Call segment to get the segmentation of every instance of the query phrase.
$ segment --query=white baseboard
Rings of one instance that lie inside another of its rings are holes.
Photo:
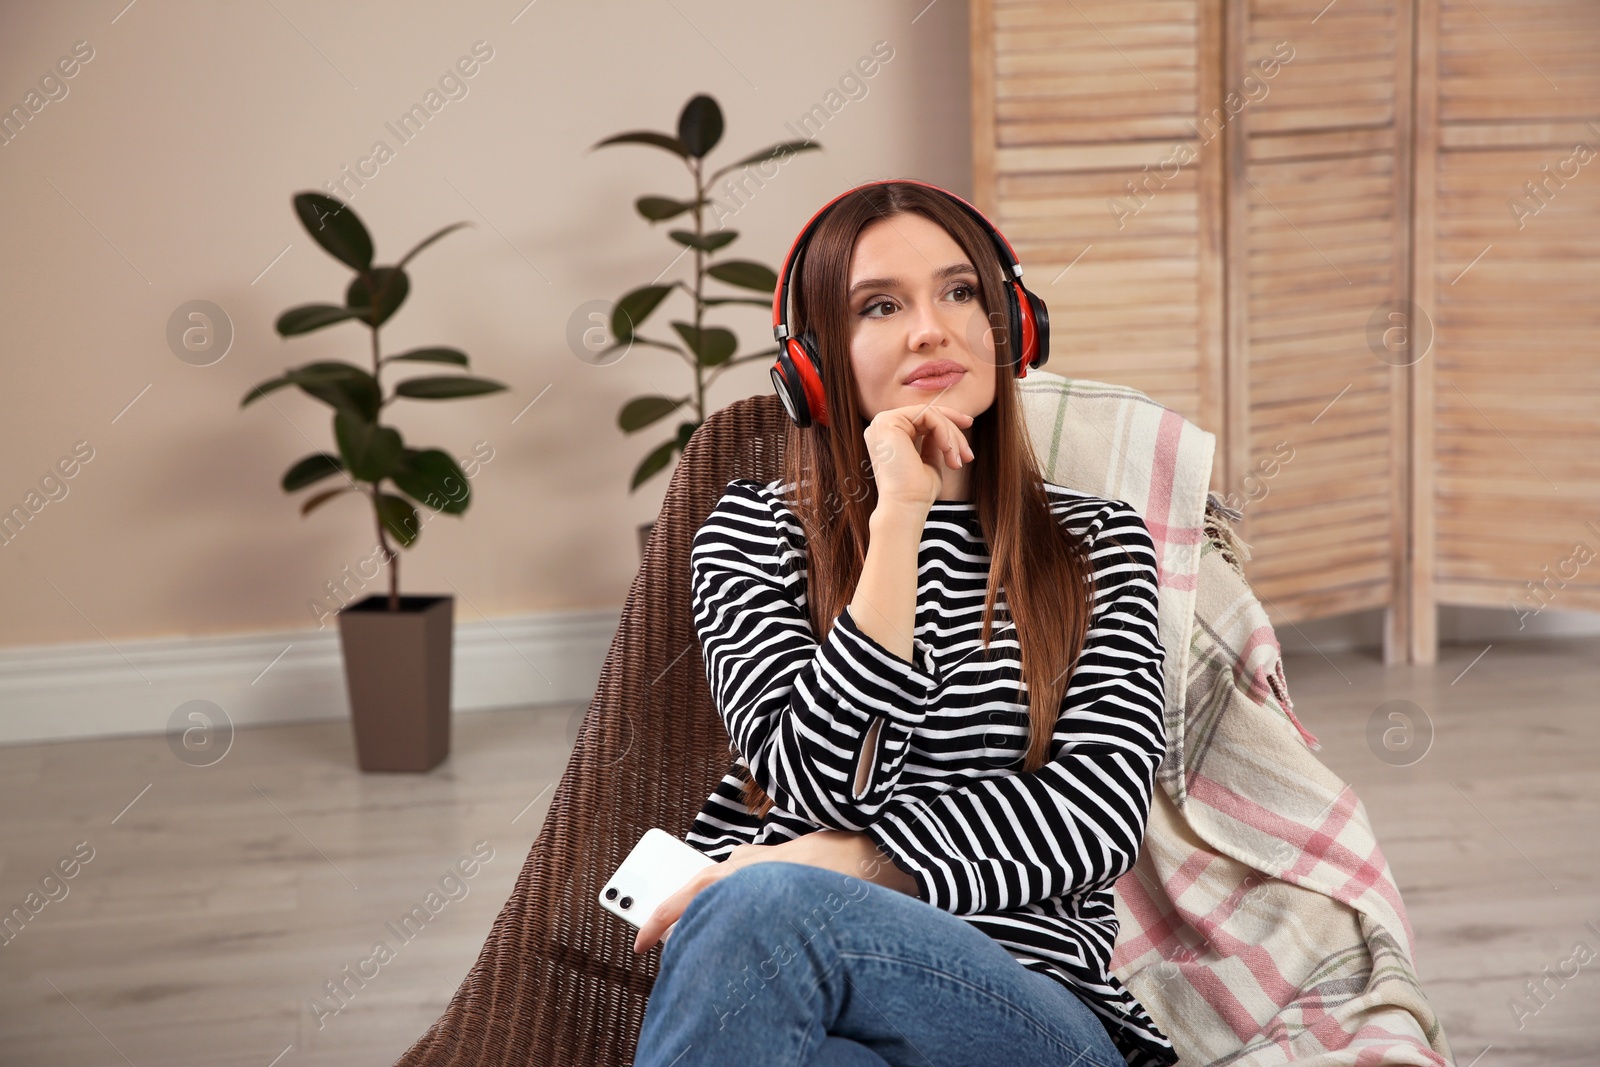
[[[1438,630],[1440,644],[1478,644],[1546,637],[1600,636],[1600,613],[1546,610],[1524,620],[1508,609],[1450,605],[1439,609]],[[1309,654],[1364,650],[1382,650],[1384,609],[1379,608],[1290,625],[1274,621],[1274,631],[1285,654]]]
[[[337,629],[331,622],[326,628],[244,635],[177,638],[0,648],[0,744],[167,732],[173,711],[190,700],[205,699],[221,707],[235,727],[349,718]],[[605,656],[620,620],[619,613],[605,611],[537,614],[456,623],[452,675],[452,708],[465,713],[516,705],[585,704],[593,697]],[[1467,642],[1600,633],[1600,615],[1544,612],[1519,632],[1513,614],[1490,609],[1443,608],[1440,620],[1441,641]],[[1381,648],[1382,612],[1378,610],[1276,628],[1285,653]]]
[[[0,744],[167,732],[175,708],[199,698],[220,706],[235,727],[349,717],[337,627],[331,620],[325,628],[243,635],[165,638],[146,640],[0,648]],[[538,614],[455,623],[451,706],[456,713],[519,705],[587,703],[593,696],[607,652],[620,620],[619,613],[605,611]]]

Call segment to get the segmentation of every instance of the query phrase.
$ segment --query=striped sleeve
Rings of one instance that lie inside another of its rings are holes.
[[[1047,898],[1108,887],[1135,863],[1148,819],[1155,771],[1165,752],[1163,650],[1157,627],[1157,574],[1154,544],[1142,517],[1127,503],[1114,500],[1091,527],[1090,558],[1097,585],[1089,632],[1066,689],[1051,746],[1054,757],[1037,771],[958,779],[956,786],[911,786],[885,806],[879,819],[864,830],[889,858],[917,880],[920,898],[958,915],[1008,912]]]
[[[752,479],[735,479],[695,535],[690,556],[693,614],[714,702],[755,782],[783,809],[802,814],[820,827],[857,832],[875,817],[896,792],[914,728],[924,720],[937,681],[930,673],[892,653],[860,629],[846,606],[822,642],[816,640],[805,605],[803,555],[782,535],[770,505]],[[863,791],[854,789],[863,758],[870,761]]]

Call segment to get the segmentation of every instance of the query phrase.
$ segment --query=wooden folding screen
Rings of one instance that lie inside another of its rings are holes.
[[[1202,146],[1195,119],[1219,105],[1220,8],[1213,2],[1168,2],[971,0],[975,196],[1019,251],[1030,287],[1046,299],[1052,315],[1051,370],[1137,386],[1203,426],[1222,422],[1221,142]]]
[[[1414,648],[1422,655],[1434,645],[1429,602],[1490,606],[1515,612],[1519,627],[1546,608],[1600,610],[1600,58],[1600,4],[1592,0],[1528,3],[1511,0],[1422,0],[1419,18],[1435,30],[1418,41],[1417,304],[1431,310],[1435,354],[1418,364],[1416,508],[1425,521],[1416,544],[1419,580],[1411,594],[1419,606]]]
[[[1590,259],[1569,285],[1500,284],[1496,316],[1478,299],[1435,306],[1437,277],[1468,242],[1452,233],[1445,259],[1433,261],[1451,197],[1489,195],[1483,183],[1430,196],[1438,122],[1431,94],[1444,90],[1444,152],[1452,145],[1451,121],[1471,122],[1475,143],[1528,144],[1517,165],[1568,137],[1582,108],[1596,113],[1593,73],[1592,0],[1540,4],[1534,16],[1517,4],[1462,0],[1462,12],[1486,12],[1476,28],[1447,0],[1416,4],[1391,0],[1070,0],[971,0],[975,196],[1011,238],[1052,313],[1052,370],[1135,385],[1219,434],[1213,487],[1245,513],[1239,530],[1256,552],[1247,574],[1277,624],[1384,606],[1387,660],[1433,660],[1436,603],[1501,603],[1539,568],[1517,557],[1545,550],[1552,565],[1564,559],[1555,525],[1574,501],[1509,469],[1525,442],[1489,444],[1454,378],[1474,366],[1461,390],[1496,393],[1501,421],[1525,432],[1532,418],[1559,416],[1501,363],[1483,365],[1510,330],[1562,323],[1557,362],[1532,351],[1530,382],[1594,381],[1595,306],[1573,288],[1592,277],[1594,229],[1558,248],[1523,237],[1503,268],[1552,274],[1555,261]],[[1569,111],[1555,113],[1503,54],[1483,59],[1489,21],[1511,23],[1571,75]],[[1595,409],[1571,398],[1561,427],[1575,439],[1544,462],[1594,501]],[[1572,219],[1595,220],[1594,182],[1563,205]],[[1503,83],[1514,98],[1479,112]],[[1523,522],[1504,513],[1542,501]],[[1452,396],[1433,392],[1435,367]],[[1528,128],[1485,130],[1510,119]],[[1465,174],[1459,159],[1440,172]]]

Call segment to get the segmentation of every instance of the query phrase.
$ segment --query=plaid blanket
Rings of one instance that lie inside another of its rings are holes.
[[[1173,1041],[1185,1066],[1258,1067],[1289,1062],[1325,1065],[1452,1064],[1449,1045],[1416,977],[1413,936],[1399,892],[1362,806],[1352,790],[1310,753],[1318,744],[1295,718],[1272,625],[1241,573],[1248,552],[1227,523],[1242,517],[1208,491],[1216,438],[1136,389],[1033,370],[1019,383],[1036,453],[1049,481],[1133,504],[1149,526],[1159,560],[1159,629],[1165,648],[1167,750],[1139,863],[1115,886],[1120,930],[1112,968]]]

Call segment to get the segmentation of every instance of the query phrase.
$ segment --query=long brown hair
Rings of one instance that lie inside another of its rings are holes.
[[[1021,408],[1005,322],[1005,275],[993,242],[978,222],[944,195],[916,184],[888,183],[864,186],[838,202],[818,225],[800,266],[792,329],[812,329],[819,351],[829,425],[787,426],[783,482],[793,490],[785,502],[802,522],[806,534],[807,598],[812,629],[821,642],[852,597],[864,564],[869,520],[878,499],[863,433],[868,421],[860,406],[850,360],[851,322],[846,296],[856,239],[869,223],[906,213],[918,213],[945,228],[979,273],[979,301],[995,331],[995,400],[968,428],[974,457],[968,483],[991,558],[982,637],[986,649],[996,624],[996,595],[1003,589],[1021,652],[1021,670],[1029,700],[1030,737],[1023,770],[1034,771],[1046,763],[1063,692],[1085,641],[1093,605],[1093,573],[1086,546],[1067,531],[1053,514]],[[774,803],[741,766],[744,805],[764,819]]]

